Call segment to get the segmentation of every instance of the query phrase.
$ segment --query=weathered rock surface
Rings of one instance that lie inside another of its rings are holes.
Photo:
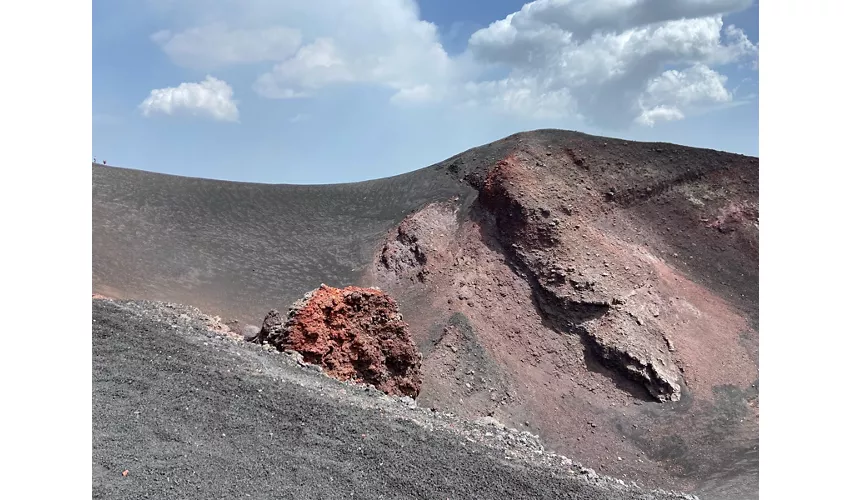
[[[398,279],[424,283],[428,280],[434,266],[429,264],[429,259],[446,252],[445,237],[457,231],[457,209],[453,203],[432,203],[423,209],[407,216],[398,226],[393,236],[386,241],[382,247],[379,258],[381,267],[391,275]]]
[[[758,437],[758,164],[757,159],[666,145],[622,143],[577,136],[566,141],[547,134],[521,135],[508,148],[485,147],[443,162],[446,172],[471,186],[476,194],[423,205],[386,233],[385,241],[375,247],[373,272],[363,280],[390,292],[406,310],[405,318],[423,356],[423,386],[417,404],[449,409],[468,418],[490,415],[512,426],[539,432],[544,442],[625,477],[664,478],[655,484],[704,491],[698,483],[736,462],[742,483],[736,498],[757,498]]]
[[[569,206],[561,207],[556,215],[538,199],[548,186],[536,185],[525,171],[526,167],[512,155],[491,168],[481,186],[480,202],[494,217],[498,236],[508,250],[513,263],[524,272],[534,291],[536,301],[542,312],[562,331],[581,335],[592,352],[606,365],[643,385],[652,396],[660,401],[678,401],[681,397],[681,380],[661,330],[649,326],[632,310],[627,298],[634,288],[633,280],[619,278],[614,270],[628,270],[639,265],[624,252],[611,251],[601,256],[594,251],[612,244],[601,237],[579,217],[575,217],[575,209]]]
[[[395,239],[387,241],[382,249],[381,262],[387,269],[399,275],[411,274],[411,277],[423,283],[426,279],[424,267],[427,262],[427,258],[425,253],[418,243],[418,237],[416,233],[418,228],[415,219],[408,217],[399,225]]]
[[[323,285],[308,293],[291,307],[285,319],[276,309],[267,314],[257,340],[271,344],[279,350],[292,350],[301,353],[305,362],[321,366],[328,375],[341,380],[354,380],[372,385],[388,394],[417,397],[421,386],[421,356],[412,340],[395,301],[382,291],[372,288],[349,287],[341,289]]]

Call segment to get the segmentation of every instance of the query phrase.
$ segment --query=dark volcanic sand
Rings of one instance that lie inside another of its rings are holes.
[[[524,452],[533,458],[505,460],[506,451],[466,439],[462,422],[442,419],[423,409],[411,409],[397,399],[333,380],[299,367],[286,356],[207,331],[189,309],[158,304],[92,300],[93,381],[93,498],[288,498],[437,499],[482,498],[661,499],[686,497],[659,492],[650,493],[603,478],[572,465],[547,466],[536,452]],[[428,430],[449,423],[455,430]]]
[[[284,308],[323,282],[336,287],[355,285],[371,263],[372,253],[387,231],[412,211],[436,199],[446,199],[473,191],[442,172],[427,169],[387,179],[352,184],[312,186],[237,183],[172,176],[93,165],[93,291],[112,297],[148,299],[185,303],[228,318],[258,325],[270,308]]]

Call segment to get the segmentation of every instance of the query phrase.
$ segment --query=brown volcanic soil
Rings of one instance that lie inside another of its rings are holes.
[[[487,415],[540,435],[546,446],[606,473],[655,487],[694,489],[704,498],[757,498],[758,475],[758,159],[667,144],[630,142],[563,131],[545,130],[516,135],[466,152],[434,166],[390,179],[336,186],[268,186],[187,179],[94,166],[93,292],[121,298],[137,297],[188,303],[226,317],[256,324],[270,308],[284,308],[317,284],[379,286],[395,297],[423,356],[420,403],[471,417]]]

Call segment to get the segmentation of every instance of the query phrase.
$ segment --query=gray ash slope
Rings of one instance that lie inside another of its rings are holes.
[[[357,385],[342,383],[300,366],[290,357],[207,330],[196,309],[153,302],[92,300],[93,380],[93,498],[465,498],[671,499],[692,497],[660,491],[651,492],[600,476],[561,457],[541,452],[539,443],[529,435],[485,424],[475,424],[410,406],[403,401]]]
[[[227,317],[253,323],[260,321],[269,309],[291,303],[323,282],[339,287],[356,284],[387,231],[411,212],[435,200],[469,195],[473,191],[448,175],[444,169],[425,169],[391,178],[343,185],[270,185],[205,180],[93,165],[93,291],[120,298],[141,298],[188,303]]]
[[[704,176],[726,171],[747,176],[758,197],[757,159],[717,151],[666,144],[617,140],[569,131],[548,129],[515,134],[457,155],[435,165],[394,177],[349,184],[321,185],[252,184],[182,177],[93,164],[92,211],[93,291],[117,298],[139,298],[188,303],[231,319],[256,324],[270,308],[284,307],[323,282],[334,286],[363,285],[374,256],[388,233],[408,215],[431,203],[459,198],[459,204],[466,206],[479,195],[473,187],[495,163],[532,142],[570,151],[585,149],[591,156],[577,160],[598,165],[588,172],[600,193],[641,183],[654,186],[653,199],[673,185],[700,180]],[[733,300],[758,323],[758,270],[739,248],[724,248],[710,241],[692,264],[697,278]],[[619,189],[614,202],[633,208],[647,223],[667,225],[681,215],[680,207],[661,208],[642,192]],[[668,236],[669,247],[687,250],[693,245],[693,232],[679,228]],[[754,168],[740,169],[742,159],[756,164]]]

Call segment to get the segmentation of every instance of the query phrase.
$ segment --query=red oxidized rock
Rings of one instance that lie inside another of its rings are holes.
[[[421,384],[420,366],[421,357],[398,310],[396,302],[389,296],[377,289],[353,287],[342,289],[322,285],[292,305],[284,325],[277,311],[271,311],[267,316],[259,337],[281,350],[289,349],[300,352],[306,362],[322,366],[328,375],[341,380],[352,379],[370,384],[389,394],[417,397]]]

